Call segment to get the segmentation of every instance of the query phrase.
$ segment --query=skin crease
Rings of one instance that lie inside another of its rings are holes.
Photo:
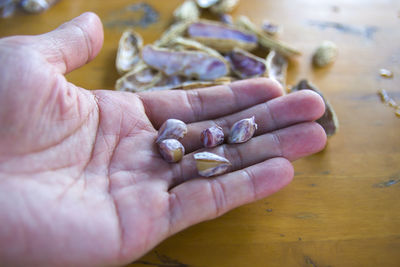
[[[139,258],[167,237],[198,222],[212,219],[236,207],[268,196],[288,184],[293,177],[292,161],[319,151],[325,146],[326,136],[321,127],[313,121],[324,113],[323,100],[316,94],[307,90],[286,96],[275,82],[265,79],[242,81],[226,86],[189,91],[165,91],[138,94],[101,90],[89,91],[69,83],[63,75],[91,61],[100,51],[104,39],[100,19],[94,13],[86,13],[51,32],[40,36],[17,36],[0,39],[0,203],[0,266],[116,266],[126,264]],[[233,165],[228,173],[211,179],[199,178],[194,168],[192,154],[202,147],[198,136],[205,128],[218,124],[227,132],[235,121],[255,115],[258,128],[254,138],[245,144],[220,146],[209,150],[229,159]],[[158,129],[167,118],[176,118],[187,122],[189,131],[182,140],[187,154],[179,164],[169,164],[162,160],[154,143]]]

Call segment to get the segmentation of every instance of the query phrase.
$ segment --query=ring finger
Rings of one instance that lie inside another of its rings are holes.
[[[318,124],[314,122],[308,122],[299,124],[255,137],[243,144],[225,144],[215,148],[204,150],[224,157],[229,160],[232,164],[228,171],[230,172],[244,168],[253,165],[271,158],[280,157],[284,157],[291,161],[298,159],[298,158],[312,154],[322,150],[326,142],[326,136],[322,127]],[[198,151],[185,155],[181,162],[173,166],[174,179],[170,183],[170,187],[181,183],[191,179],[199,177],[193,155]]]

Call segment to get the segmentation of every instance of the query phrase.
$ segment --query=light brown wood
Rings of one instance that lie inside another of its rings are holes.
[[[291,64],[288,75],[288,84],[293,84],[302,78],[308,78],[321,89],[336,109],[340,124],[339,133],[331,138],[326,149],[318,154],[295,162],[295,179],[287,188],[270,197],[234,210],[218,219],[192,227],[165,241],[132,266],[370,266],[400,266],[400,120],[389,107],[383,105],[376,93],[379,88],[385,88],[394,99],[400,102],[400,43],[399,18],[400,2],[395,0],[382,1],[378,0],[323,0],[275,1],[247,0],[242,2],[232,15],[246,14],[257,24],[266,18],[284,26],[284,31],[280,38],[300,49],[304,54]],[[0,20],[0,36],[20,34],[36,34],[48,31],[85,11],[95,11],[106,25],[125,15],[117,11],[140,1],[116,0],[63,0],[50,10],[40,15],[19,14],[13,18]],[[105,42],[102,52],[92,63],[68,75],[69,80],[83,87],[91,89],[98,88],[112,89],[118,76],[114,64],[118,40],[124,28],[105,26]],[[135,27],[142,34],[146,43],[153,42],[168,25],[173,9],[182,1],[172,0],[164,1],[146,0],[160,15],[159,21],[145,28]],[[318,70],[311,68],[311,56],[314,50],[324,40],[331,40],[339,46],[339,57],[332,66]],[[394,72],[393,79],[385,79],[379,76],[379,68],[387,68]],[[327,25],[326,21],[341,23]]]

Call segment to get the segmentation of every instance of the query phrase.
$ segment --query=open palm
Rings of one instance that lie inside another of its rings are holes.
[[[138,258],[167,237],[195,223],[214,218],[235,207],[272,194],[290,182],[294,174],[290,161],[321,150],[325,144],[326,137],[321,127],[312,121],[323,115],[324,107],[321,98],[313,92],[305,91],[285,96],[277,84],[267,79],[258,79],[234,83],[230,85],[190,91],[170,91],[136,94],[111,91],[87,91],[68,82],[63,75],[92,60],[102,47],[103,35],[101,23],[96,15],[87,13],[45,35],[11,37],[0,40],[0,261],[0,265],[48,266],[63,265],[87,266],[124,264]],[[229,173],[210,179],[198,178],[191,153],[201,148],[199,136],[203,129],[218,123],[226,133],[235,121],[255,115],[258,128],[255,137],[245,144],[221,146],[210,150],[229,159],[233,163]],[[189,131],[182,141],[188,153],[180,163],[170,164],[161,159],[154,142],[159,127],[167,118],[177,118],[187,122]]]

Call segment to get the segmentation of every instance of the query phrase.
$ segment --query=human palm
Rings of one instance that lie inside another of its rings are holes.
[[[267,79],[258,79],[234,83],[230,85],[190,91],[171,91],[135,94],[111,91],[87,91],[68,82],[63,75],[93,59],[101,48],[103,36],[101,23],[95,14],[87,13],[51,32],[40,36],[18,36],[0,40],[0,177],[0,265],[63,265],[96,266],[124,264],[138,258],[167,237],[193,224],[216,217],[235,207],[272,194],[290,182],[294,174],[289,161],[320,151],[325,144],[326,137],[321,127],[312,121],[323,115],[324,107],[321,98],[315,93],[304,91],[285,96],[277,84]],[[223,126],[225,133],[235,121],[255,115],[258,129],[255,137],[246,143],[238,145],[225,145],[209,150],[228,158],[233,163],[229,173],[211,179],[199,178],[191,154],[201,148],[199,137],[201,130],[216,124]],[[188,153],[180,163],[170,164],[161,159],[154,142],[159,127],[167,118],[177,118],[187,122],[189,131],[182,141]]]

